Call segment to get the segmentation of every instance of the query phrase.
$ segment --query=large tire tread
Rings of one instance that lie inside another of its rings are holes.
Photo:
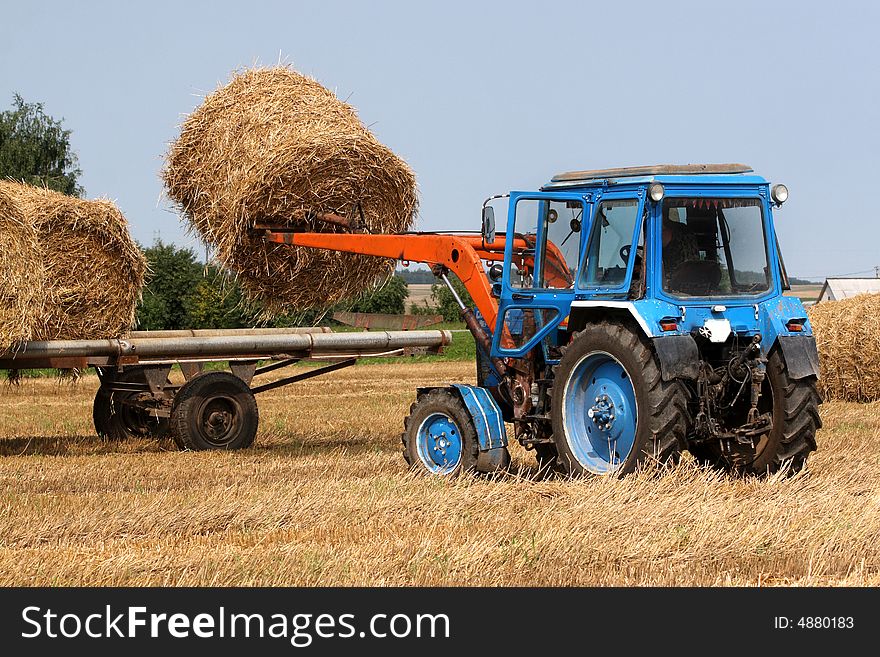
[[[664,381],[657,358],[649,342],[635,328],[621,322],[600,322],[588,326],[573,336],[556,371],[553,401],[554,433],[559,433],[562,423],[560,405],[563,400],[565,382],[558,379],[567,377],[579,358],[591,350],[593,344],[605,343],[613,346],[608,351],[614,356],[632,354],[639,372],[635,373],[642,382],[641,389],[636,391],[641,416],[637,433],[644,436],[643,440],[637,437],[633,449],[641,452],[625,467],[618,468],[615,472],[621,476],[630,472],[640,463],[652,460],[662,463],[677,462],[685,446],[689,428],[686,391],[678,381]],[[567,457],[559,456],[559,465],[570,474],[585,474],[579,465],[570,461]],[[564,438],[557,436],[557,451],[565,453]],[[637,380],[631,377],[635,387]]]

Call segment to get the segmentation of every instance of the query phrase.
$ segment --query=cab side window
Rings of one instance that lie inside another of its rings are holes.
[[[603,200],[598,206],[592,223],[587,260],[581,274],[581,287],[619,287],[625,280],[630,250],[634,247],[631,243],[637,217],[639,203],[637,199]]]
[[[528,250],[524,256],[515,259],[510,269],[510,287],[526,288],[573,289],[579,261],[584,204],[575,200],[519,199],[516,206],[515,228],[518,238],[525,241]]]

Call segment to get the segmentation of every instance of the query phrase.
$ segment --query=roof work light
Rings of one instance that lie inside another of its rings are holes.
[[[652,183],[649,188],[649,195],[652,201],[657,202],[661,201],[663,199],[665,191],[663,185],[659,183]]]
[[[782,184],[775,184],[771,189],[771,197],[774,202],[779,206],[783,204],[788,198],[788,190],[786,186]]]

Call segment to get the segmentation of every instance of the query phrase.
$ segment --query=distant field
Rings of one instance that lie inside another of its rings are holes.
[[[787,296],[795,296],[800,298],[802,302],[814,302],[817,300],[823,286],[822,284],[817,284],[813,285],[792,285],[792,289],[783,293]]]
[[[408,311],[411,304],[415,304],[419,306],[424,306],[426,301],[428,306],[433,306],[433,301],[431,297],[431,284],[409,284],[408,289],[409,295],[406,301],[406,307]]]
[[[261,427],[254,447],[238,453],[179,453],[169,441],[101,442],[93,433],[90,414],[98,379],[89,375],[74,385],[45,378],[25,380],[20,387],[0,386],[0,585],[716,585],[880,585],[880,405],[824,404],[821,410],[825,425],[818,435],[819,449],[804,472],[791,479],[741,480],[697,468],[689,459],[669,471],[646,471],[622,480],[571,481],[539,477],[532,453],[514,446],[512,473],[491,479],[473,475],[451,482],[408,474],[401,455],[400,432],[417,386],[474,381],[473,362],[367,364],[260,396]]]

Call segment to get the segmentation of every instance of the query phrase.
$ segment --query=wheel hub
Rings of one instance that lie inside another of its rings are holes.
[[[462,448],[460,432],[458,427],[450,417],[441,413],[435,413],[424,420],[418,430],[418,452],[422,461],[432,472],[441,473],[453,470],[462,458]]]
[[[216,412],[211,413],[208,419],[208,431],[215,436],[224,434],[228,429],[230,422],[230,415],[226,412],[214,411]]]
[[[588,417],[591,419],[598,429],[608,431],[612,428],[615,420],[615,403],[606,393],[596,397],[594,405],[588,410]]]
[[[635,391],[628,373],[618,359],[606,352],[596,351],[585,355],[573,368],[566,383],[566,390],[563,402],[563,421],[565,425],[565,437],[574,458],[588,471],[595,474],[604,474],[619,466],[629,457],[636,439],[637,425]]]
[[[445,456],[447,449],[451,444],[447,437],[445,431],[440,433],[440,435],[435,437],[436,442],[434,447],[434,451],[439,451],[441,455]]]
[[[206,439],[217,444],[223,444],[235,430],[236,422],[236,416],[233,408],[228,400],[220,399],[214,399],[206,406],[200,414],[202,431]]]

